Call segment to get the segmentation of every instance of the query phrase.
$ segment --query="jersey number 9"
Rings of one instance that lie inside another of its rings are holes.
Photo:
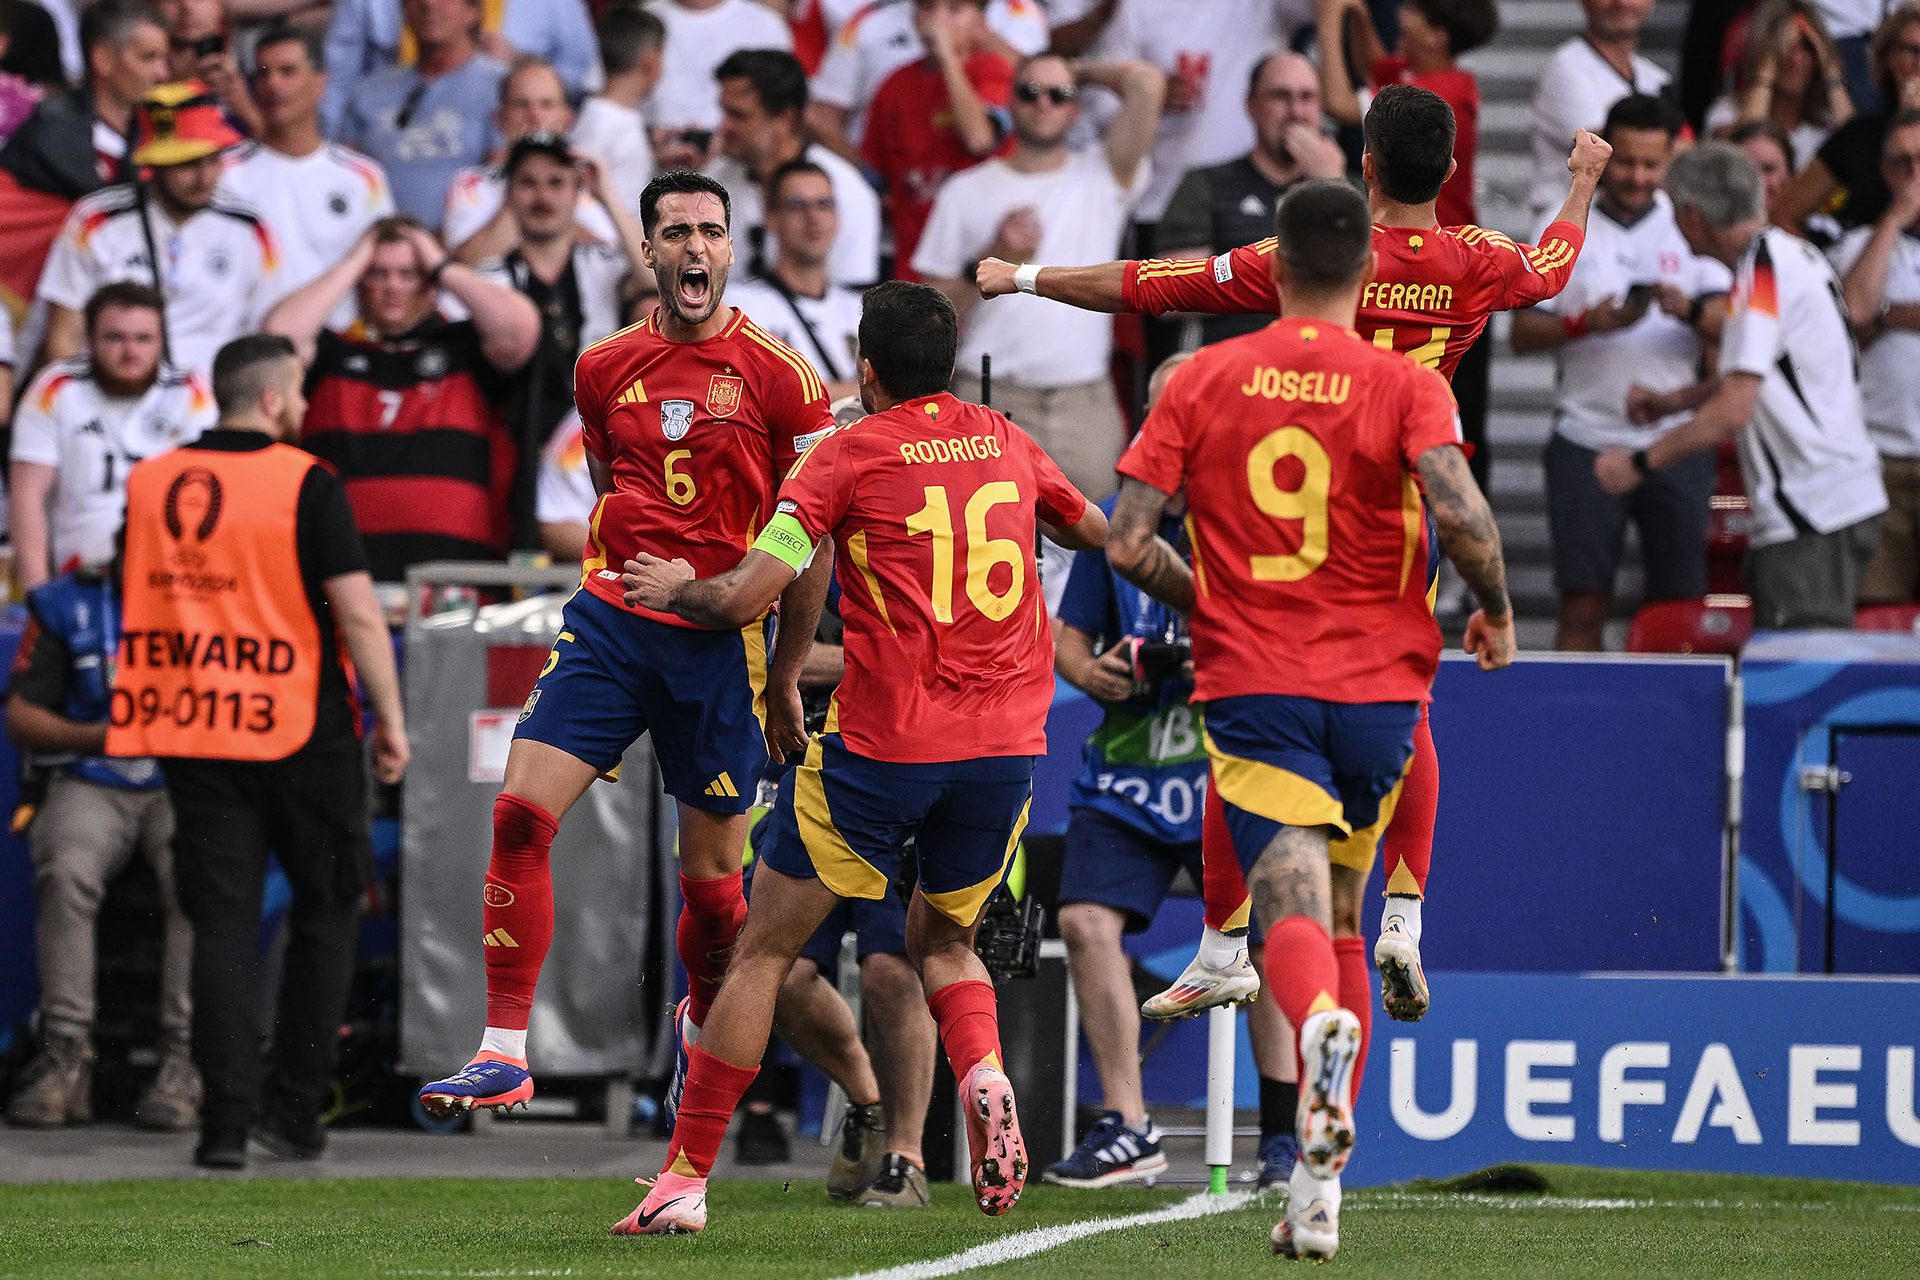
[[[1331,460],[1324,446],[1310,433],[1301,427],[1289,425],[1265,435],[1247,457],[1247,477],[1255,505],[1265,514],[1279,521],[1301,522],[1300,550],[1290,555],[1251,555],[1251,576],[1258,581],[1294,582],[1307,577],[1324,563],[1329,553],[1328,520],[1328,498],[1331,476]],[[1297,459],[1301,466],[1300,482],[1292,488],[1282,489],[1274,477],[1279,463],[1287,459]]]
[[[994,506],[1021,502],[1018,485],[1011,481],[996,481],[983,485],[969,497],[964,512],[966,543],[966,594],[977,610],[995,623],[1004,619],[1019,605],[1025,593],[1025,565],[1021,544],[1011,538],[990,538],[986,525],[988,513]],[[955,532],[947,487],[930,485],[924,489],[925,506],[904,521],[909,535],[930,534],[932,543],[933,563],[930,603],[936,622],[953,623],[954,540]],[[988,581],[994,566],[1005,563],[1011,569],[1010,582],[1004,592],[994,593]]]

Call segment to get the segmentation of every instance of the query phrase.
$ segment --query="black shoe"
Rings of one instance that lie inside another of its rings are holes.
[[[774,1113],[748,1110],[741,1115],[741,1123],[736,1142],[735,1162],[740,1165],[759,1166],[786,1163],[791,1155],[789,1142]]]
[[[193,1156],[194,1163],[201,1168],[225,1170],[241,1170],[247,1167],[247,1130],[242,1127],[213,1127],[203,1129]]]
[[[326,1130],[317,1120],[304,1124],[270,1117],[262,1120],[252,1130],[250,1136],[253,1143],[268,1154],[283,1159],[313,1160],[324,1152],[327,1142]]]

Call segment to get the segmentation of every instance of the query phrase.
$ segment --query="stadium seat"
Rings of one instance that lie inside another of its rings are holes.
[[[1737,446],[1731,441],[1726,441],[1717,450],[1717,475],[1715,491],[1710,500],[1707,558],[1708,593],[1713,594],[1737,594],[1743,591],[1742,567],[1747,547],[1751,508],[1744,491],[1744,481],[1738,465]]]
[[[1856,630],[1883,632],[1920,632],[1920,602],[1896,604],[1864,605],[1857,610],[1855,624]]]
[[[1753,632],[1752,602],[1744,595],[1715,594],[1698,600],[1654,601],[1643,606],[1634,617],[1626,644],[1629,653],[1721,654],[1736,656]]]

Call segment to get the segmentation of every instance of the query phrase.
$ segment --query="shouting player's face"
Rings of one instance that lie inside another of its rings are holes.
[[[667,194],[659,200],[656,228],[646,242],[646,256],[657,277],[662,304],[679,324],[692,328],[704,324],[719,308],[733,257],[726,212],[717,197],[704,192]]]

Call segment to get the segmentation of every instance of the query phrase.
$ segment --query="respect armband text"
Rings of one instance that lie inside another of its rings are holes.
[[[790,514],[782,513],[776,515],[760,533],[754,544],[754,548],[773,556],[785,564],[797,574],[804,570],[813,555],[814,545],[803,526]]]

